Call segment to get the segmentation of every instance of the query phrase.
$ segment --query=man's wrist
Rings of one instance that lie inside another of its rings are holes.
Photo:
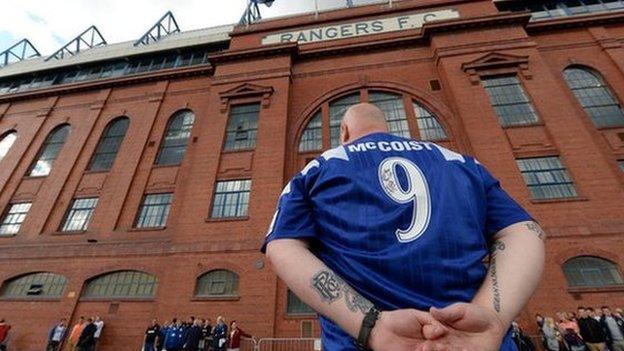
[[[492,308],[490,306],[482,304],[476,302],[476,304],[487,310],[491,314],[492,318],[492,325],[494,326],[493,331],[500,340],[502,340],[511,326],[511,321],[506,322],[504,318]]]
[[[372,350],[376,350],[378,345],[379,345],[381,337],[381,331],[385,322],[385,313],[382,311],[380,311],[375,325],[372,329],[368,340],[368,348]]]
[[[377,308],[373,306],[367,312],[362,320],[358,335],[356,342],[357,348],[362,351],[370,349],[369,344],[370,337],[372,331],[376,325],[379,318],[380,312]]]

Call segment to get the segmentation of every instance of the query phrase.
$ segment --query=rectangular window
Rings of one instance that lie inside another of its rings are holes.
[[[84,198],[74,199],[66,215],[61,228],[62,231],[82,231],[86,230],[88,226],[95,207],[97,206],[98,198],[94,197],[95,198]]]
[[[212,218],[230,218],[243,217],[247,216],[248,212],[249,197],[251,184],[251,180],[233,180],[231,181],[220,181],[216,183],[216,187],[212,213]]]
[[[578,195],[571,178],[559,157],[545,157],[518,159],[517,164],[534,199],[546,199],[569,198],[577,197]]]
[[[510,76],[502,76],[483,78],[482,81],[484,87],[488,94],[490,102],[496,113],[499,119],[500,123],[503,127],[528,125],[533,124],[538,122],[537,114],[534,109],[518,79],[514,74]]]
[[[16,204],[11,204],[8,210],[5,214],[0,225],[0,235],[10,235],[17,234],[31,206],[31,203],[14,203]]]
[[[159,194],[150,194],[145,196],[139,210],[135,227],[138,228],[156,228],[165,227],[169,213],[172,200],[172,193],[161,193]]]
[[[231,107],[229,119],[226,134],[226,138],[224,151],[231,151],[238,150],[251,149],[255,148],[257,131],[258,119],[260,111],[260,103],[255,103],[253,104],[239,105]]]
[[[288,288],[287,303],[287,314],[314,314],[316,313],[310,306],[306,304],[300,299]]]
[[[624,173],[624,160],[618,160],[618,163],[620,168]]]

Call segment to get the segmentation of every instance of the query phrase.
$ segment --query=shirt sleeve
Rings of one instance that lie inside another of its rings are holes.
[[[316,237],[316,228],[310,198],[310,192],[319,177],[321,165],[318,160],[313,160],[286,185],[278,201],[278,206],[270,226],[261,251],[265,253],[267,244],[272,241],[278,239],[310,239]]]
[[[481,174],[484,187],[486,203],[485,233],[490,237],[505,228],[513,224],[524,221],[532,221],[533,219],[501,186],[499,181],[491,175],[489,171],[477,162],[477,166]]]

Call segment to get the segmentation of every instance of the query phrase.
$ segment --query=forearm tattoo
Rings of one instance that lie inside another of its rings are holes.
[[[354,290],[332,271],[328,270],[321,270],[314,275],[311,280],[311,284],[313,288],[319,295],[322,300],[330,304],[339,299],[344,298],[346,305],[352,312],[360,312],[365,315],[373,306],[373,304]]]
[[[540,240],[544,241],[546,237],[546,234],[540,226],[540,225],[535,222],[528,222],[530,223],[526,223],[526,227],[536,235]]]
[[[501,308],[501,297],[499,284],[498,280],[497,269],[497,255],[500,251],[504,251],[506,247],[504,243],[500,241],[495,241],[492,246],[490,253],[490,275],[492,283],[493,297],[493,306],[496,312],[500,314]]]

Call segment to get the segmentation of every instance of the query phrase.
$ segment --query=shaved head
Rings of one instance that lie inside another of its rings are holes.
[[[360,103],[350,107],[346,112],[341,124],[341,143],[344,144],[357,139],[371,133],[384,132],[388,132],[386,120],[382,111],[375,105],[368,103]]]

